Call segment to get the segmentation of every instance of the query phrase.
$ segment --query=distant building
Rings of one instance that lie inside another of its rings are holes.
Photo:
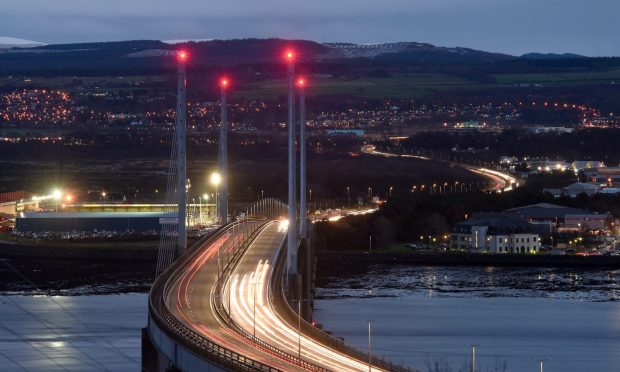
[[[600,194],[615,194],[620,193],[620,188],[614,187],[603,187],[605,188],[601,188],[599,191]]]
[[[581,230],[602,231],[607,230],[612,220],[611,214],[606,213],[600,214],[581,209],[568,207],[546,203],[540,203],[532,205],[510,209],[503,212],[505,214],[511,215],[524,220],[532,224],[536,224],[547,227],[549,232],[554,231]]]
[[[568,127],[543,126],[542,126],[534,126],[529,128],[529,131],[536,134],[549,133],[555,133],[559,134],[568,133],[572,133],[574,130],[574,128]]]
[[[563,160],[533,159],[527,159],[525,162],[529,169],[530,169],[534,172],[549,172],[553,170],[559,170],[563,171],[567,169],[569,165]]]
[[[534,253],[538,252],[540,248],[541,238],[540,234],[536,231],[536,227],[520,218],[504,214],[475,214],[471,219],[457,224],[453,229],[451,235],[451,248],[463,250],[474,253],[496,253],[500,254],[509,253]]]
[[[364,130],[360,129],[329,129],[325,132],[329,135],[352,135],[360,137],[364,136],[365,132]]]
[[[15,229],[22,232],[34,232],[51,231],[58,232],[102,230],[122,232],[129,231],[141,232],[150,231],[155,231],[159,232],[161,228],[161,223],[176,223],[176,213],[154,212],[39,212],[26,212],[20,214],[16,219]]]
[[[600,167],[598,168],[592,168],[583,170],[586,177],[588,181],[601,184],[614,185],[620,185],[620,167]]]
[[[552,194],[556,199],[562,196],[566,196],[574,198],[581,194],[585,194],[591,196],[595,194],[599,191],[600,187],[598,184],[577,182],[559,189],[547,188],[543,189],[543,192],[547,192]]]
[[[605,167],[605,166],[604,162],[600,161],[584,160],[576,160],[571,163],[571,167],[576,173],[583,170],[588,169]]]

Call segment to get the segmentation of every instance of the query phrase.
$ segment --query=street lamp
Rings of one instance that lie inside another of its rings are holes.
[[[477,345],[471,345],[472,349],[472,372],[476,372],[476,349]]]
[[[372,365],[371,362],[371,339],[371,320],[368,320],[368,362],[369,372],[371,372]]]
[[[301,303],[304,302],[308,302],[312,300],[308,299],[300,299],[298,300],[292,300],[292,302],[297,302],[298,304],[298,309],[297,313],[298,317],[298,358],[301,359]]]
[[[62,196],[62,191],[58,189],[54,189],[52,192],[52,197],[55,201],[55,210],[57,213],[58,209],[58,202],[61,200]]]

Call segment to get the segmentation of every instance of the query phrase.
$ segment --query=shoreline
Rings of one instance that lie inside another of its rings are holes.
[[[565,255],[520,255],[498,254],[471,254],[449,253],[393,253],[375,252],[371,253],[357,252],[321,251],[316,254],[317,264],[326,266],[355,263],[364,264],[422,265],[429,266],[484,266],[507,267],[547,267],[570,268],[620,268],[620,256],[587,256]]]
[[[158,249],[157,245],[150,247],[141,246],[130,242],[111,242],[109,247],[82,247],[72,246],[70,242],[65,246],[29,245],[16,242],[0,241],[0,259],[6,258],[15,259],[50,260],[74,260],[78,261],[87,260],[116,261],[128,262],[132,261],[155,262],[157,258]]]

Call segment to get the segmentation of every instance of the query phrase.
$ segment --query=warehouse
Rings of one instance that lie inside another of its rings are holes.
[[[16,219],[16,230],[23,232],[62,231],[86,231],[101,230],[122,232],[127,231],[141,232],[150,231],[159,231],[161,228],[161,223],[165,221],[169,223],[176,223],[176,213],[154,212],[23,212]]]

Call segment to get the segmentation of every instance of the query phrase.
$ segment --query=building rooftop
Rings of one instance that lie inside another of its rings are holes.
[[[563,218],[567,215],[587,215],[598,214],[582,209],[569,207],[547,203],[540,203],[536,204],[509,209],[503,212],[509,214],[515,214],[524,218]]]
[[[46,218],[44,219],[73,218],[75,219],[80,218],[151,218],[174,217],[178,216],[176,212],[24,212],[17,217],[20,218]]]
[[[470,233],[472,227],[477,226],[488,226],[488,235],[505,235],[517,233],[531,233],[535,232],[535,226],[520,218],[514,215],[510,215],[502,213],[476,213],[468,220],[459,223],[455,225],[453,232],[460,233]]]

